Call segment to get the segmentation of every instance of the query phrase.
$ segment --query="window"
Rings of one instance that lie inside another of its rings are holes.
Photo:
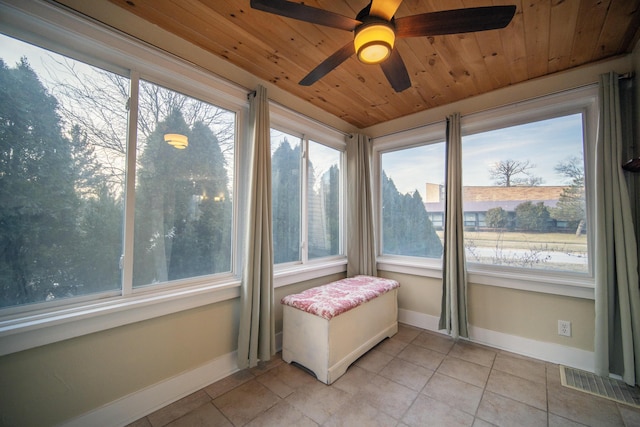
[[[326,145],[273,128],[271,133],[272,167],[272,207],[274,264],[296,263],[304,263],[308,261],[343,254],[342,241],[342,152]]]
[[[302,185],[301,162],[301,152],[302,138],[271,129],[272,171],[272,226],[274,254],[274,263],[278,264],[297,261],[301,261],[301,201]]]
[[[234,144],[235,114],[212,105],[146,81],[141,81],[140,88],[137,138],[136,211],[135,215],[133,287],[231,271],[232,239],[232,172]],[[186,146],[171,142],[173,135],[186,136]]]
[[[445,163],[445,145],[443,141],[430,144],[381,153],[381,197],[382,255],[397,255],[438,259],[442,257]]]
[[[462,155],[463,184],[464,234],[465,248],[468,262],[480,264],[584,273],[588,273],[588,244],[584,157],[584,119],[582,111],[484,131],[463,136]]]
[[[2,225],[0,241],[0,308],[54,301],[92,294],[114,293],[121,289],[120,257],[123,249],[123,201],[127,123],[126,101],[129,90],[128,78],[47,51],[0,34],[0,80],[0,221]]]
[[[0,35],[1,80],[0,165],[0,309],[45,303],[50,305],[65,301],[79,301],[130,294],[138,287],[232,272],[233,234],[233,177],[236,113],[150,82],[127,77],[128,72],[115,73]],[[188,143],[184,148],[169,145],[170,135],[183,135]],[[135,175],[131,166],[127,174],[127,150],[135,150]],[[126,144],[131,125],[136,125],[137,135],[133,144]],[[128,105],[136,106],[137,123],[130,123]],[[135,206],[135,212],[125,213],[125,200]],[[135,176],[134,185],[127,184],[126,176]],[[130,102],[130,92],[138,96]]]

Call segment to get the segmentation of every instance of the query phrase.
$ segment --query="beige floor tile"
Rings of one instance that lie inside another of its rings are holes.
[[[281,359],[281,353],[278,353],[272,357],[269,361],[263,362],[258,362],[258,366],[254,367],[249,370],[253,375],[258,376],[270,371],[270,370],[279,366],[286,363]]]
[[[435,373],[422,391],[422,393],[432,398],[471,415],[475,415],[477,409],[483,394],[483,389],[481,388],[445,375]]]
[[[496,394],[485,390],[477,412],[477,417],[488,422],[498,426],[543,427],[547,426],[547,412]]]
[[[283,363],[276,367],[261,375],[256,377],[256,381],[264,385],[270,390],[282,398],[286,397],[298,388],[312,383],[318,380],[309,373],[294,365]]]
[[[233,425],[212,403],[208,403],[190,412],[167,425],[167,427],[233,427]]]
[[[444,354],[448,354],[452,347],[454,346],[455,342],[453,339],[445,335],[425,331],[419,334],[411,343],[418,346],[427,348]]]
[[[549,427],[584,427],[584,424],[578,423],[559,416],[551,413],[548,413],[548,423]]]
[[[395,356],[401,352],[408,344],[407,342],[400,339],[396,339],[394,335],[394,337],[386,339],[376,346],[375,349],[390,355]]]
[[[422,331],[422,329],[402,324],[398,324],[398,331],[393,338],[404,342],[409,343],[419,335]]]
[[[370,372],[355,365],[353,365],[348,368],[347,372],[332,384],[331,387],[339,389],[351,394],[356,394],[362,390],[372,379],[375,376]]]
[[[394,418],[400,419],[413,402],[418,394],[418,392],[378,375],[374,377],[370,383],[363,389],[362,394],[356,396],[363,399],[373,406],[383,411]]]
[[[153,427],[147,418],[148,417],[144,417],[144,418],[139,419],[136,421],[127,425],[126,427]]]
[[[525,379],[505,372],[499,371],[494,369],[491,373],[485,389],[509,398],[518,401],[545,411],[547,410],[547,398],[545,385],[540,383]]]
[[[384,377],[389,379],[416,391],[420,391],[431,377],[434,371],[414,364],[398,358],[395,358],[386,365],[379,374]]]
[[[378,350],[372,349],[357,360],[353,363],[357,366],[371,372],[376,373],[380,372],[393,358],[393,356]]]
[[[465,360],[459,359],[455,357],[447,356],[440,365],[436,372],[452,377],[479,387],[484,388],[490,372],[490,368],[473,363]]]
[[[508,373],[525,379],[543,384],[546,384],[546,371],[544,362],[539,361],[510,353],[501,352],[497,354],[494,362],[493,369]]]
[[[495,427],[495,424],[492,424],[479,418],[475,418],[474,422],[472,426],[473,427]]]
[[[183,416],[193,410],[211,401],[210,396],[202,390],[187,396],[147,416],[150,423],[153,427],[163,426]]]
[[[475,418],[471,415],[453,408],[443,403],[424,395],[419,395],[415,401],[402,419],[402,422],[413,427],[433,426],[462,427],[471,427]]]
[[[245,425],[248,427],[282,427],[286,426],[307,427],[315,427],[319,425],[310,418],[305,415],[300,411],[285,401],[281,401],[261,415]]]
[[[559,385],[550,385],[548,388],[548,410],[549,412],[560,416],[586,425],[602,427],[611,426],[623,426],[624,423],[616,404],[612,401],[575,390]]]
[[[640,408],[637,408],[621,404],[617,404],[618,408],[625,424],[625,426],[640,426]]]
[[[458,341],[449,352],[449,355],[468,361],[491,368],[497,353],[497,351],[484,346],[463,341]]]
[[[327,421],[323,425],[323,427],[350,427],[355,426],[378,427],[393,427],[397,425],[397,420],[383,412],[363,399],[362,398],[354,397]]]
[[[281,399],[274,393],[254,379],[245,383],[244,384],[213,400],[214,405],[235,425],[243,425],[252,420],[260,414],[278,403]]]
[[[242,370],[231,375],[204,388],[204,391],[213,399],[218,397],[251,380],[254,379],[254,375],[248,370]]]
[[[314,383],[301,387],[287,397],[286,401],[318,424],[323,424],[344,405],[348,402],[351,396],[347,392],[331,386],[328,386],[316,380]]]
[[[441,353],[422,347],[411,344],[409,344],[397,357],[401,359],[425,368],[432,370],[436,370],[440,365],[445,357],[445,355]]]

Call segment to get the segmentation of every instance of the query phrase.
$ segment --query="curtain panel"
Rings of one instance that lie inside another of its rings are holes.
[[[347,231],[348,238],[347,245],[347,278],[360,274],[377,276],[375,239],[374,232],[374,221],[372,197],[371,172],[372,156],[370,139],[366,135],[357,134],[349,136],[347,143]]]
[[[273,256],[271,194],[271,164],[269,107],[266,88],[259,85],[255,93],[250,99],[249,118],[249,156],[250,162],[244,255],[241,286],[239,335],[238,340],[238,365],[240,369],[257,366],[258,361],[267,361],[276,353],[275,340],[275,320],[273,314],[274,295],[273,284]]]
[[[607,376],[611,373],[621,375],[627,384],[634,385],[638,383],[640,372],[640,297],[636,238],[633,225],[630,202],[622,165],[627,159],[622,159],[623,131],[618,75],[614,73],[600,75],[599,94],[599,117],[595,156],[595,264],[595,304],[596,314],[595,337],[595,370],[598,375]]]
[[[445,329],[453,338],[468,337],[467,302],[467,281],[463,234],[462,181],[461,163],[462,149],[460,114],[456,113],[447,118],[446,143],[446,166],[445,235],[443,259],[443,286],[439,329]]]

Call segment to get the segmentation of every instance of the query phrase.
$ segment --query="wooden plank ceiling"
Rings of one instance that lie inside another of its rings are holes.
[[[630,52],[639,36],[640,17],[639,0],[403,0],[395,17],[448,9],[505,4],[516,4],[517,12],[511,23],[504,29],[454,35],[400,39],[396,45],[408,69],[413,86],[399,94],[393,91],[378,65],[362,65],[354,56],[309,88],[297,84],[312,68],[354,38],[351,32],[319,26],[251,9],[247,0],[108,0],[130,12],[209,51],[356,126],[362,128],[542,76]],[[305,0],[305,4],[353,17],[367,5],[367,0]]]

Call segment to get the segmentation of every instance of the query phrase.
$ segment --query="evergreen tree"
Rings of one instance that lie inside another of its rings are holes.
[[[0,59],[0,306],[4,306],[37,302],[56,297],[75,294],[79,279],[74,276],[73,259],[76,247],[76,215],[79,205],[79,200],[74,190],[76,183],[70,142],[63,136],[55,98],[49,94],[24,58],[15,68],[9,68]]]
[[[136,202],[136,213],[134,285],[142,285],[222,272],[230,271],[231,249],[231,203],[228,191],[228,179],[224,159],[217,140],[212,131],[201,122],[196,122],[190,130],[179,110],[174,110],[148,137],[140,161]],[[179,150],[164,142],[165,133],[176,133],[188,136],[189,144],[185,150]]]
[[[488,227],[496,229],[503,229],[507,227],[508,223],[508,213],[501,207],[488,209],[485,215],[485,222]]]
[[[272,156],[272,209],[274,260],[275,264],[300,260],[300,176],[300,146],[291,147],[286,138],[278,147]]]
[[[422,199],[417,189],[413,194],[407,193],[403,195],[398,191],[393,181],[383,170],[382,185],[383,215],[383,253],[390,254],[439,258],[442,254],[442,244],[429,218]]]
[[[515,208],[516,218],[516,227],[521,230],[526,231],[544,232],[548,230],[550,215],[549,211],[542,201],[535,204],[529,201],[520,204]]]
[[[581,157],[572,157],[557,164],[555,170],[559,173],[570,179],[570,184],[562,192],[555,208],[551,209],[551,217],[560,221],[566,221],[570,227],[576,230],[576,235],[581,234],[584,228],[584,224],[586,219],[586,207],[585,186],[584,167]]]

